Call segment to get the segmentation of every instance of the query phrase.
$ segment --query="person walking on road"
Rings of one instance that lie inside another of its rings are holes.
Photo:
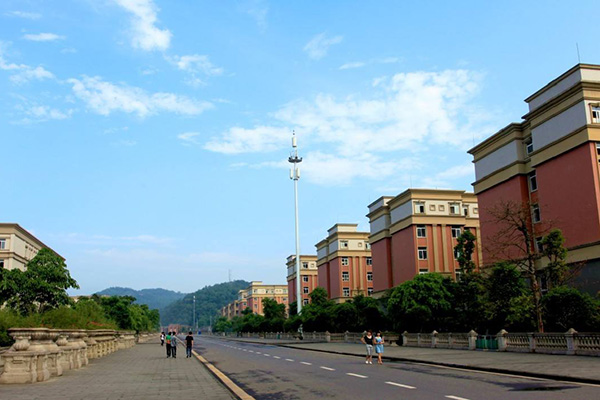
[[[167,358],[170,358],[171,356],[171,332],[167,332],[166,339],[166,348]]]
[[[366,359],[365,363],[368,364],[372,364],[373,345],[374,341],[373,335],[371,330],[368,330],[366,334],[361,338],[361,342],[366,345]]]
[[[193,338],[192,331],[189,331],[189,332],[185,339],[186,343],[186,358],[191,358],[192,356]]]
[[[160,338],[161,342],[161,346],[164,346],[165,340],[165,333],[163,332],[161,332]]]
[[[176,333],[174,332],[172,332],[171,339],[171,352],[172,358],[176,358],[177,348],[177,344],[178,340],[176,337]]]
[[[384,351],[384,339],[382,335],[381,331],[378,331],[374,339],[375,349],[375,351],[378,357],[378,364],[382,365],[382,355]]]

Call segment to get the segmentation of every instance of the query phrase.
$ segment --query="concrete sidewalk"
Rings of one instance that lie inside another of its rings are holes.
[[[66,371],[63,376],[51,378],[49,381],[33,384],[0,385],[0,399],[23,400],[46,400],[50,399],[73,400],[88,399],[92,400],[143,399],[188,399],[229,400],[237,398],[213,376],[201,362],[194,358],[185,358],[185,348],[179,346],[177,359],[166,358],[166,350],[157,343],[146,343],[119,351],[100,359],[91,360],[89,365],[78,370]]]
[[[485,351],[478,351],[390,346],[385,346],[384,360],[415,362],[483,371],[494,372],[567,381],[600,384],[600,357],[574,356]],[[360,344],[340,343],[304,343],[297,341],[290,341],[263,339],[231,338],[223,338],[215,336],[216,338],[282,346],[299,349],[365,357],[365,351],[364,346]]]

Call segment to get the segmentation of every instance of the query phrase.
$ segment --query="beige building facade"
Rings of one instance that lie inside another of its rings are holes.
[[[303,305],[307,305],[309,303],[310,299],[309,295],[318,285],[317,255],[300,255],[301,296]],[[287,259],[287,276],[289,300],[289,304],[293,303],[297,297],[296,281],[297,277],[296,270],[296,259],[295,255],[290,255]]]
[[[275,300],[278,304],[284,304],[287,312],[288,304],[288,285],[264,284],[260,281],[251,281],[249,287],[238,292],[238,299],[221,308],[221,315],[229,319],[242,315],[242,311],[248,308],[255,314],[264,315],[263,304],[263,300],[267,298]]]
[[[25,271],[27,262],[31,260],[43,248],[50,248],[29,232],[16,223],[0,223],[0,268],[5,268],[8,270],[17,269]]]
[[[369,232],[361,232],[357,231],[358,224],[343,224],[339,223],[328,229],[328,237],[316,244],[317,252],[318,286],[325,288],[329,294],[329,298],[338,303],[344,302],[357,295],[371,296],[373,291],[373,278],[371,254],[371,248],[369,242]]]

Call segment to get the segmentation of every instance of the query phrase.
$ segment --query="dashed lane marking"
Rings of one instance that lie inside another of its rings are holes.
[[[323,366],[322,366],[319,368],[330,371],[335,371],[335,369]]]
[[[294,362],[294,360],[292,359],[288,359],[286,358],[285,360],[290,362]]]
[[[282,358],[278,356],[273,356],[273,358],[278,359]]]
[[[270,355],[268,354],[262,354],[265,355],[263,356],[270,357]]]
[[[312,365],[312,363],[306,362],[300,362],[301,364],[308,365]]]
[[[410,389],[416,389],[416,387],[406,385],[387,381],[389,382],[384,382],[387,384],[403,388]]]
[[[457,400],[470,400],[468,399],[456,396],[450,395],[446,395],[445,397],[450,399]]]
[[[351,376],[364,379],[368,378],[367,376],[351,373],[347,373],[345,374]]]

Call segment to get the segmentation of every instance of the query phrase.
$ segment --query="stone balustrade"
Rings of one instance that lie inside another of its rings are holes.
[[[16,342],[8,349],[0,353],[0,363],[3,367],[0,374],[0,383],[28,383],[43,382],[54,376],[61,376],[66,371],[85,367],[91,360],[108,355],[118,350],[133,347],[136,342],[136,334],[132,331],[116,331],[107,329],[93,330],[70,329],[26,328],[9,328],[8,333]]]

